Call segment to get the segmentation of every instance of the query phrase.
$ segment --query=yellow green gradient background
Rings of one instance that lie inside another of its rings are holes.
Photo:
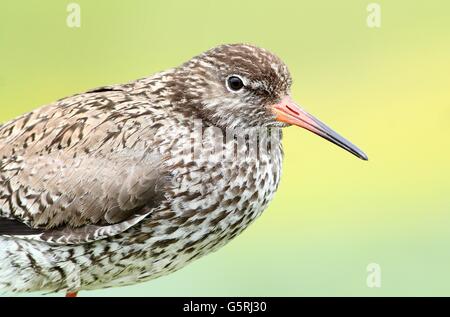
[[[398,295],[450,295],[450,18],[450,2],[442,0],[418,1],[377,1],[382,7],[382,24],[380,29],[367,28],[366,22],[368,1],[260,1],[161,1],[77,0],[81,7],[81,29],[71,29],[66,26],[66,6],[71,1],[5,0],[0,3],[0,122],[62,97],[104,84],[125,82],[174,66],[209,48],[222,43],[249,42],[266,48],[278,54],[289,66],[294,79],[293,97],[311,112],[365,150],[370,158],[369,162],[360,161],[337,147],[301,129],[291,127],[285,131],[285,166],[281,185],[268,210],[243,234],[222,249],[169,276],[135,286],[80,293],[84,296],[266,296],[359,295],[363,296]],[[381,265],[382,288],[368,288],[366,267],[370,262]]]

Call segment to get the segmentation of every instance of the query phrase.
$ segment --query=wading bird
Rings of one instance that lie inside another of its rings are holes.
[[[219,46],[197,56],[178,67],[124,84],[107,86],[68,97],[23,115],[0,126],[0,289],[15,291],[65,291],[71,297],[79,291],[131,284],[159,277],[179,269],[192,261],[221,247],[240,233],[262,213],[275,193],[280,180],[282,161],[281,128],[293,125],[304,128],[334,143],[362,159],[368,159],[363,152],[295,104],[290,95],[291,77],[286,65],[272,53],[251,45],[236,44]],[[247,134],[256,129],[272,132],[257,135],[256,155],[247,155],[251,138],[225,137],[203,133],[200,147],[193,154],[185,148],[193,142],[194,123],[200,119],[204,128],[213,127],[221,131],[238,129]],[[236,152],[232,160],[224,160],[222,154],[211,150],[218,147]]]

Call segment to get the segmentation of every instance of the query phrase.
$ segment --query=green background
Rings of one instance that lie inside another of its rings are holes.
[[[81,6],[81,28],[68,28],[66,22],[68,1],[2,0],[0,6],[0,121],[6,121],[20,114],[64,96],[102,85],[129,81],[180,64],[192,56],[221,43],[248,42],[264,47],[278,54],[289,66],[294,79],[293,96],[299,103],[366,151],[370,158],[370,162],[363,162],[317,137],[298,128],[289,128],[285,133],[285,163],[281,186],[267,211],[244,233],[221,250],[205,257],[172,275],[134,286],[80,293],[84,296],[193,296],[222,295],[226,296],[399,295],[450,295],[450,137],[450,36],[450,1],[378,1],[382,9],[382,24],[380,29],[368,28],[366,22],[368,1],[239,1],[235,0],[219,1],[77,1]],[[366,284],[368,263],[377,263],[381,266],[382,288],[369,288]]]

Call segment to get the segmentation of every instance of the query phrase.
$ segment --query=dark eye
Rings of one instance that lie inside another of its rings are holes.
[[[233,91],[237,91],[243,88],[244,86],[242,79],[236,76],[230,76],[227,80],[227,82],[229,89]]]

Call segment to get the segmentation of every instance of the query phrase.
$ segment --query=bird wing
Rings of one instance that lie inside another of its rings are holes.
[[[164,189],[170,178],[164,166],[165,153],[158,153],[157,141],[158,113],[147,98],[131,96],[124,91],[106,88],[70,97],[31,112],[0,126],[0,235],[17,236],[63,244],[82,243],[100,239],[123,232],[143,219],[164,200]]]

